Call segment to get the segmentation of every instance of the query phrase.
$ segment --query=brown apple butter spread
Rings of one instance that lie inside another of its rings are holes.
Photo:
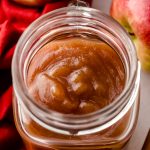
[[[87,39],[81,38],[69,38],[67,39],[56,40],[50,42],[44,46],[35,54],[30,63],[27,76],[27,82],[30,95],[37,101],[42,104],[51,109],[62,113],[73,114],[84,114],[88,113],[93,112],[104,107],[112,102],[122,91],[124,87],[125,81],[125,73],[123,65],[121,60],[117,53],[109,46],[103,42],[96,40]]]

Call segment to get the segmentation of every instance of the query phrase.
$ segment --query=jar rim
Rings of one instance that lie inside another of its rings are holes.
[[[103,118],[102,124],[107,122],[111,119],[110,114],[112,117],[112,113],[114,113],[114,116],[120,114],[117,112],[120,108],[121,109],[120,111],[124,110],[124,108],[128,106],[129,107],[134,103],[133,98],[127,99],[130,97],[131,93],[131,89],[136,86],[139,87],[140,73],[140,63],[138,62],[135,48],[131,40],[126,32],[114,19],[98,10],[92,8],[80,7],[70,6],[72,7],[67,7],[58,9],[48,13],[42,16],[33,22],[26,30],[22,35],[17,44],[14,54],[12,62],[12,72],[14,91],[17,97],[18,101],[24,105],[27,110],[31,113],[34,118],[36,116],[34,112],[38,112],[38,115],[41,114],[41,119],[43,115],[45,117],[44,118],[49,120],[47,123],[47,120],[41,120],[44,122],[48,124],[49,124],[53,121],[57,121],[61,124],[65,124],[69,122],[69,125],[68,125],[64,127],[72,126],[77,123],[82,126],[82,124],[85,124],[93,121],[97,119],[101,116],[101,121]],[[113,25],[112,28],[116,28],[120,30],[116,32],[119,32],[118,36],[123,39],[127,41],[128,45],[124,45],[129,47],[128,48],[128,52],[132,53],[132,61],[130,65],[130,74],[128,82],[125,86],[124,90],[121,93],[112,103],[101,109],[95,112],[87,114],[81,115],[64,114],[50,110],[36,104],[34,100],[28,94],[26,87],[25,89],[24,81],[22,76],[21,69],[19,68],[23,67],[19,65],[18,66],[19,62],[18,58],[22,59],[21,54],[21,50],[26,48],[26,44],[32,35],[44,24],[50,17],[54,19],[55,17],[55,19],[63,13],[73,12],[74,10],[74,13],[81,13],[85,16],[90,18],[91,16],[96,18],[100,17],[99,18],[102,22],[105,17],[105,22],[109,20]],[[107,116],[107,120],[103,119]],[[131,96],[134,96],[134,92],[133,95]]]

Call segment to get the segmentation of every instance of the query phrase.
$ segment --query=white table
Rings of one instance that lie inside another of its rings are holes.
[[[150,128],[150,72],[149,74],[147,73],[142,72],[141,75],[141,98],[140,109],[138,123],[135,131],[130,141],[126,147],[125,150],[141,150],[143,145],[148,132]]]
[[[133,135],[130,141],[127,145],[124,150],[141,150],[147,134],[150,128],[150,73],[141,72],[141,99],[140,110],[138,122],[137,126]],[[93,7],[99,9],[104,12],[108,14],[109,14],[109,10],[111,2],[111,0],[93,0]]]

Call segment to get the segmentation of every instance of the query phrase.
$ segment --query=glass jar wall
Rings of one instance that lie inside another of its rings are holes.
[[[66,8],[62,8],[49,13],[41,17],[29,26],[20,39],[17,45],[13,59],[12,66],[12,70],[14,93],[14,99],[13,103],[14,115],[16,126],[25,143],[28,150],[56,150],[78,149],[89,150],[100,150],[111,149],[109,150],[121,149],[127,142],[133,133],[137,121],[139,106],[140,65],[137,58],[135,49],[127,33],[122,28],[122,27],[111,18],[97,10],[90,8],[70,6]],[[28,91],[27,80],[28,71],[33,57],[48,43],[57,40],[69,38],[79,38],[98,41],[104,43],[112,48],[121,60],[124,67],[125,79],[124,87],[120,95],[115,98],[111,103],[103,108],[91,113],[79,115],[67,114],[60,113],[38,104],[31,96]]]

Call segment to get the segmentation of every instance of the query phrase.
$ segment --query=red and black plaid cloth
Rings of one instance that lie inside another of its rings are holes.
[[[11,0],[0,0],[0,150],[23,150],[25,149],[22,143],[22,141],[17,131],[16,130],[13,119],[12,106],[12,89],[11,68],[11,62],[12,58],[15,48],[17,42],[20,36],[29,24],[42,15],[55,9],[62,7],[67,6],[69,0],[56,0],[58,1],[49,0],[49,2],[42,6],[36,7],[32,7],[20,5],[16,3]]]

